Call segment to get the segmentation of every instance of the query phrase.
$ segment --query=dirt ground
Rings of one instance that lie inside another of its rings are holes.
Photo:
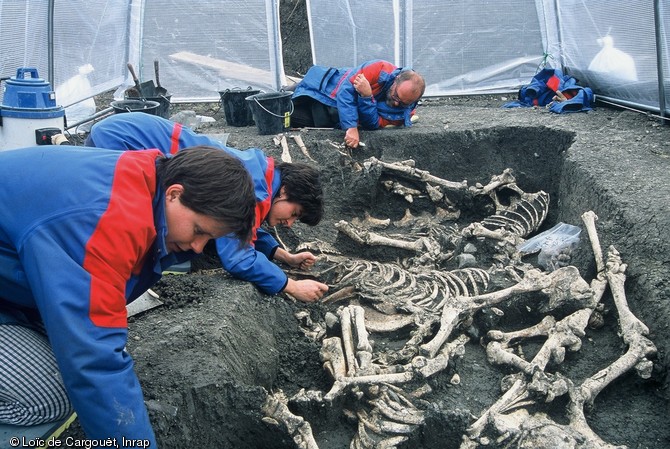
[[[553,198],[543,230],[559,222],[582,226],[580,215],[591,209],[598,217],[597,226],[603,248],[614,245],[627,265],[626,295],[632,312],[649,327],[649,337],[658,349],[650,379],[642,379],[628,372],[600,393],[585,413],[590,427],[605,441],[617,447],[663,449],[670,447],[667,347],[669,343],[670,287],[667,277],[670,266],[670,128],[653,116],[598,104],[593,112],[557,115],[542,109],[502,109],[502,104],[513,99],[513,95],[499,96],[425,99],[417,110],[420,120],[411,129],[388,129],[360,133],[365,146],[344,156],[338,147],[344,132],[336,130],[295,130],[287,134],[301,134],[313,161],[308,160],[291,138],[287,139],[293,161],[313,163],[322,170],[327,206],[323,222],[313,228],[298,223],[291,229],[278,229],[278,236],[290,251],[307,242],[321,241],[331,244],[348,257],[387,261],[401,254],[366,249],[340,236],[334,223],[366,215],[396,220],[403,216],[404,208],[374,187],[357,167],[372,156],[389,162],[413,158],[417,167],[447,180],[484,184],[507,168],[511,168],[525,192],[545,191]],[[165,276],[155,288],[164,305],[130,319],[128,350],[134,358],[160,448],[193,448],[278,449],[298,447],[286,433],[263,420],[261,407],[269,393],[281,390],[290,398],[302,389],[326,392],[333,386],[319,358],[320,343],[305,336],[295,313],[306,310],[315,323],[344,304],[327,302],[305,305],[282,296],[265,296],[250,284],[232,278],[216,266],[216,259],[206,254],[194,263],[194,273]],[[427,419],[400,448],[458,448],[468,426],[501,396],[500,382],[509,369],[491,365],[479,340],[490,328],[519,329],[537,323],[538,315],[529,305],[534,299],[522,298],[499,306],[506,314],[495,322],[476,315],[463,355],[452,360],[448,369],[428,381],[433,392],[423,398]],[[586,332],[581,350],[568,354],[558,371],[579,383],[612,363],[628,349],[619,335],[618,320],[610,292],[605,293],[604,327]],[[309,421],[319,449],[348,449],[357,424],[343,410],[354,407],[350,398],[330,404],[290,403],[291,411]],[[228,127],[219,104],[175,105],[174,110],[191,109],[216,120],[199,131],[210,134],[228,134],[228,146],[239,148],[260,147],[279,161],[282,152],[270,136],[259,135],[257,127]],[[309,41],[300,25],[306,20],[304,0],[282,1],[282,16],[294,26],[283,30],[287,74],[302,74],[310,64]],[[588,282],[595,276],[595,264],[585,233],[571,261]],[[408,339],[409,335],[372,336],[377,347],[390,347]],[[459,226],[477,218],[466,211],[460,217]],[[556,417],[563,401],[544,411]],[[450,382],[454,374],[461,376],[459,385]],[[75,425],[67,432],[76,435],[82,431]],[[508,447],[491,440],[489,448]]]

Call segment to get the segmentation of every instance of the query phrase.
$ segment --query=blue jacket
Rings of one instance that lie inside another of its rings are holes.
[[[534,76],[529,84],[521,87],[518,94],[518,100],[506,103],[502,106],[506,108],[544,106],[548,106],[551,112],[558,113],[579,112],[592,110],[591,104],[593,103],[594,97],[592,90],[590,88],[577,85],[577,80],[569,75],[564,75],[560,69],[545,68],[539,72]],[[558,90],[568,99],[560,102],[552,100]]]
[[[108,150],[66,146],[40,146],[0,152],[0,178],[3,184],[0,195],[0,309],[22,308],[39,311],[69,395],[86,435],[92,439],[115,438],[147,439],[157,447],[131,357],[125,350],[127,335],[126,305],[139,296],[159,279],[163,270],[172,265],[193,258],[194,253],[167,254],[165,238],[167,231],[164,210],[164,194],[159,187],[156,171],[156,160],[164,155],[155,150],[122,153]],[[22,322],[21,314],[14,314],[15,322]]]
[[[394,81],[402,69],[398,68],[389,62],[381,60],[372,60],[353,68],[336,68],[320,66],[312,66],[295,89],[292,97],[308,96],[328,106],[337,108],[339,116],[341,129],[354,128],[360,126],[364,129],[374,130],[389,125],[404,126],[411,127],[411,118],[418,103],[405,107],[394,107],[386,104],[386,96]],[[356,91],[352,83],[358,73],[363,73],[372,86],[372,97],[368,98],[361,97]]]
[[[150,148],[155,148],[166,154],[173,154],[181,149],[197,145],[207,145],[219,148],[240,159],[250,173],[255,184],[256,206],[256,220],[252,242],[240,247],[239,240],[233,237],[223,237],[216,240],[216,246],[223,268],[237,278],[252,282],[264,292],[270,294],[277,294],[285,288],[288,278],[284,271],[271,260],[279,244],[270,234],[261,227],[268,214],[272,200],[278,191],[281,181],[279,170],[274,169],[274,159],[265,156],[260,149],[237,150],[224,145],[220,142],[204,135],[197,134],[189,128],[160,117],[144,113],[126,113],[112,115],[97,123],[92,127],[88,143],[99,147],[122,150],[132,150]]]

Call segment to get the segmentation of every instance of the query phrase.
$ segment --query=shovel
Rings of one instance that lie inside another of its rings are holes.
[[[165,88],[161,86],[160,82],[159,73],[159,62],[157,58],[154,62],[155,77],[156,85],[155,90],[156,96],[166,96],[168,92]]]
[[[126,64],[135,84],[135,88],[136,88],[141,98],[151,97],[155,96],[155,91],[156,89],[153,80],[146,81],[141,84],[131,63]]]

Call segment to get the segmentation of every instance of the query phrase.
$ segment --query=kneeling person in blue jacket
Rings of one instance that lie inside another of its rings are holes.
[[[380,129],[389,126],[411,126],[414,113],[419,101],[425,90],[425,80],[418,72],[405,68],[399,68],[384,59],[367,61],[356,67],[342,67],[312,66],[301,81],[295,85],[293,95],[294,111],[290,118],[293,127],[333,127],[345,130],[344,143],[353,148],[359,145],[359,128],[370,130]]]
[[[254,283],[263,293],[274,294],[284,292],[303,302],[311,302],[320,299],[328,290],[328,285],[311,279],[296,280],[289,278],[273,259],[303,270],[310,270],[317,258],[310,252],[291,253],[281,248],[273,236],[262,228],[263,223],[273,226],[282,225],[290,227],[298,220],[313,227],[320,222],[323,212],[323,194],[318,170],[309,165],[300,163],[282,163],[275,165],[273,158],[267,156],[259,149],[238,150],[224,145],[215,139],[199,134],[180,124],[154,115],[142,113],[126,113],[112,115],[95,124],[87,138],[86,145],[125,150],[156,148],[166,154],[175,154],[183,148],[198,145],[214,146],[240,159],[251,175],[254,182],[256,201],[256,219],[251,243],[241,246],[235,236],[226,236],[216,240],[216,249],[223,268],[237,278]]]
[[[65,146],[40,146],[0,152],[0,179],[4,180],[0,202],[0,404],[0,424],[32,425],[61,420],[75,410],[88,439],[147,440],[152,448],[157,447],[132,359],[125,349],[128,335],[126,306],[159,280],[166,267],[194,258],[210,240],[232,233],[244,242],[251,238],[255,204],[252,181],[241,161],[213,147],[191,148],[166,158],[158,149],[132,152]]]

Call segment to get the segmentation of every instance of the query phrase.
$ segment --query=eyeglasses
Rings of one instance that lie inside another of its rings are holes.
[[[401,100],[397,95],[397,86],[398,84],[396,79],[388,92],[388,96],[390,100],[398,105],[398,107],[403,107],[405,108],[410,106],[415,102],[406,103]]]

